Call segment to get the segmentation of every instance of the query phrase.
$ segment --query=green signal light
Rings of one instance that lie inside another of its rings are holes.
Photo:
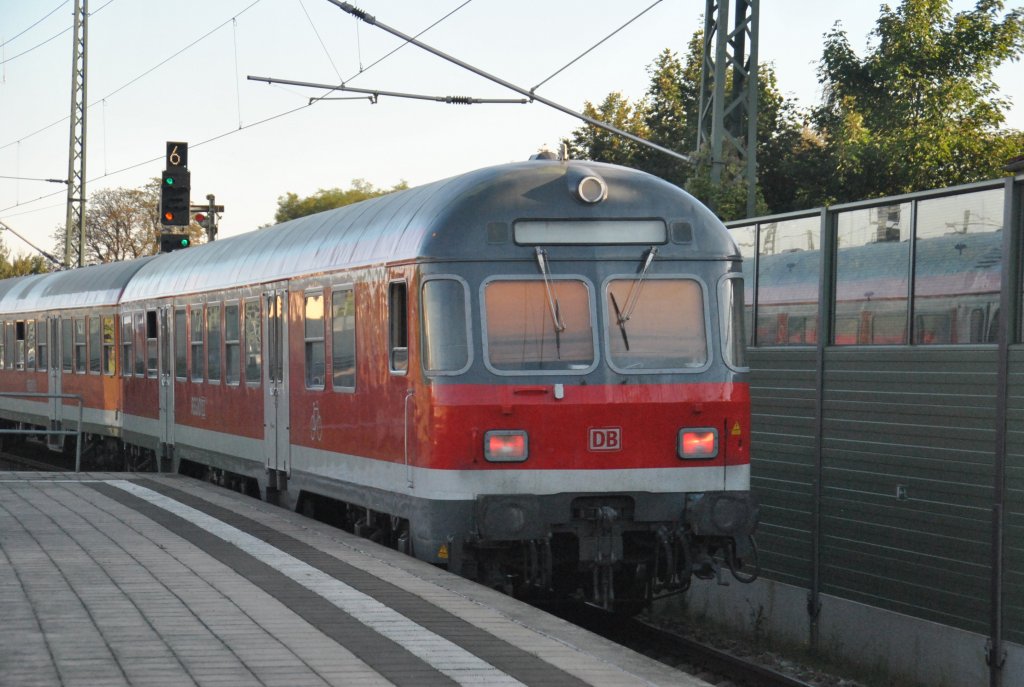
[[[175,181],[173,177],[165,177],[164,181],[166,185],[170,186],[174,186]]]
[[[183,247],[188,247],[190,244],[190,240],[187,238],[182,238],[180,241],[180,245]]]

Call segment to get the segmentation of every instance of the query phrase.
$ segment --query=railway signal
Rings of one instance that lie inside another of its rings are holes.
[[[191,239],[188,234],[178,233],[162,233],[160,237],[160,253],[167,253],[191,246]]]
[[[161,225],[165,227],[174,227],[187,226],[190,222],[189,212],[190,184],[190,173],[187,168],[187,160],[188,146],[187,142],[178,142],[168,141],[166,147],[165,168],[161,176],[160,219]]]
[[[208,241],[214,241],[216,237],[218,229],[217,224],[220,214],[224,212],[224,206],[215,203],[215,196],[209,193],[206,197],[209,202],[208,205],[190,205],[190,212],[193,213],[192,219],[202,227],[206,232]]]

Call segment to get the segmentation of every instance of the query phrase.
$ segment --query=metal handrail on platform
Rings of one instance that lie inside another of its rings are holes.
[[[76,401],[78,409],[78,416],[75,430],[51,429],[40,430],[36,429],[0,429],[0,434],[31,435],[45,434],[55,436],[69,436],[74,435],[76,439],[75,458],[75,473],[81,472],[81,430],[83,418],[83,408],[84,398],[78,394],[53,394],[30,392],[0,392],[0,398],[8,397],[13,398],[58,399]]]

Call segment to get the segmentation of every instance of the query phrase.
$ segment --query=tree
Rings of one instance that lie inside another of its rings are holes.
[[[587,124],[573,131],[571,138],[562,141],[567,144],[570,158],[577,159],[581,158],[622,165],[634,164],[639,154],[640,144],[612,132]],[[597,106],[587,100],[584,105],[583,114],[637,136],[647,138],[648,133],[644,121],[644,103],[631,104],[620,92],[612,92]]]
[[[41,255],[20,254],[12,258],[10,249],[2,239],[0,239],[0,279],[4,279],[32,274],[41,274],[49,271],[49,262]]]
[[[823,143],[819,150],[803,149],[810,165],[831,167],[833,173],[817,180],[819,203],[838,202],[959,184],[1000,176],[1002,163],[1024,147],[1024,133],[1000,129],[1008,101],[999,97],[992,71],[1004,61],[1018,59],[1024,49],[1024,10],[1014,9],[999,20],[1005,6],[1003,0],[978,0],[974,10],[951,14],[950,0],[904,0],[896,9],[884,4],[872,35],[876,40],[863,59],[857,56],[839,24],[826,35],[818,78],[824,87],[825,101],[813,111],[813,124]]]
[[[145,186],[138,188],[119,187],[99,190],[91,194],[86,205],[85,264],[107,263],[133,259],[158,253],[159,247],[159,236],[163,229],[159,219],[160,179],[154,178]],[[189,235],[193,246],[203,242],[206,234],[197,223],[191,222],[185,230]],[[65,231],[63,226],[59,226],[53,234],[55,255],[64,256]],[[78,253],[77,240],[72,240],[71,264],[77,264]]]
[[[278,208],[274,218],[278,223],[343,206],[408,188],[408,184],[403,180],[389,189],[376,188],[365,179],[352,179],[352,187],[344,190],[340,188],[320,189],[312,195],[302,198],[295,193],[290,192],[278,197]]]
[[[575,129],[567,141],[572,157],[620,164],[644,170],[688,190],[704,202],[712,204],[724,219],[733,219],[745,216],[745,202],[737,205],[731,199],[745,196],[747,186],[739,159],[727,160],[722,188],[715,188],[710,181],[710,161],[706,150],[696,152],[701,68],[703,57],[703,30],[697,30],[689,41],[685,58],[681,60],[672,50],[663,50],[647,68],[650,79],[648,89],[640,102],[632,104],[619,93],[613,92],[596,108],[588,101],[583,109],[585,114],[645,138],[665,148],[691,154],[689,163],[588,125]],[[759,187],[763,186],[766,172],[772,174],[786,157],[777,154],[798,139],[800,127],[795,106],[780,95],[772,65],[762,65],[759,71],[759,106],[758,135]],[[759,192],[759,212],[767,211],[770,207]],[[773,188],[773,196],[785,197]],[[761,161],[770,156],[768,164]]]

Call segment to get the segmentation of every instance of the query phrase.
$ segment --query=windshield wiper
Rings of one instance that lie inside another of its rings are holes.
[[[538,264],[543,277],[546,292],[555,335],[556,349],[556,355],[560,360],[560,334],[565,331],[566,326],[561,317],[559,302],[550,278],[550,271],[547,259],[547,252],[538,246],[535,250]]]
[[[629,348],[625,325],[630,319],[637,305],[650,267],[657,253],[657,248],[653,246],[647,252],[643,261],[638,279],[633,282],[627,295],[625,306],[621,311],[613,293],[609,292],[615,312],[617,322],[622,334],[627,352]]]
[[[620,309],[614,294],[609,291],[609,295],[614,309],[617,321],[625,347],[626,352],[630,350],[629,342],[624,320]]]

